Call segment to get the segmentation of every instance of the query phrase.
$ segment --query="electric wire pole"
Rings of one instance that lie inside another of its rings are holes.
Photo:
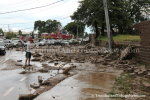
[[[10,27],[8,23],[8,32],[10,32]]]
[[[110,51],[111,49],[112,51],[112,37],[110,29],[110,25],[109,18],[108,9],[107,0],[103,0],[104,9],[105,13],[105,17],[107,29],[108,43],[109,47],[108,45]]]

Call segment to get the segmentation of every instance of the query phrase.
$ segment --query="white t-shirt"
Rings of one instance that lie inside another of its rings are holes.
[[[27,42],[27,45],[26,52],[31,52],[31,43],[29,42]]]

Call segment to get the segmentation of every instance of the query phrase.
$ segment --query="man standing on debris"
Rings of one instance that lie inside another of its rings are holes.
[[[25,65],[26,67],[28,62],[28,66],[32,66],[30,64],[32,52],[31,54],[31,40],[28,40],[26,47],[26,56]]]

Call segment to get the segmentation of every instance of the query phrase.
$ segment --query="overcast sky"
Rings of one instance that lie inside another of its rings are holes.
[[[65,0],[56,4],[46,7],[38,9],[31,10],[19,12],[14,13],[2,14],[1,13],[12,11],[19,10],[36,7],[41,6],[42,6],[53,3],[60,0],[0,0],[0,28],[2,28],[6,30],[8,29],[8,26],[11,30],[15,30],[17,31],[20,29],[24,31],[29,31],[33,30],[34,21],[39,20],[55,19],[60,21],[61,22],[63,26],[70,22],[71,22],[71,20],[69,16],[73,14],[74,11],[76,11],[79,5],[78,0]]]

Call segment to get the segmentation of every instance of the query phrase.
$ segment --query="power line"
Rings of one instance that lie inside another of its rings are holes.
[[[12,11],[4,12],[0,13],[1,14],[6,14],[18,12],[24,11],[37,9],[42,8],[56,4],[65,0],[61,0],[47,5],[36,7],[24,9]]]
[[[10,25],[19,24],[24,24],[35,23],[33,22],[28,22],[24,23],[9,23],[9,24]],[[9,25],[8,24],[5,24],[0,24],[1,25]]]

